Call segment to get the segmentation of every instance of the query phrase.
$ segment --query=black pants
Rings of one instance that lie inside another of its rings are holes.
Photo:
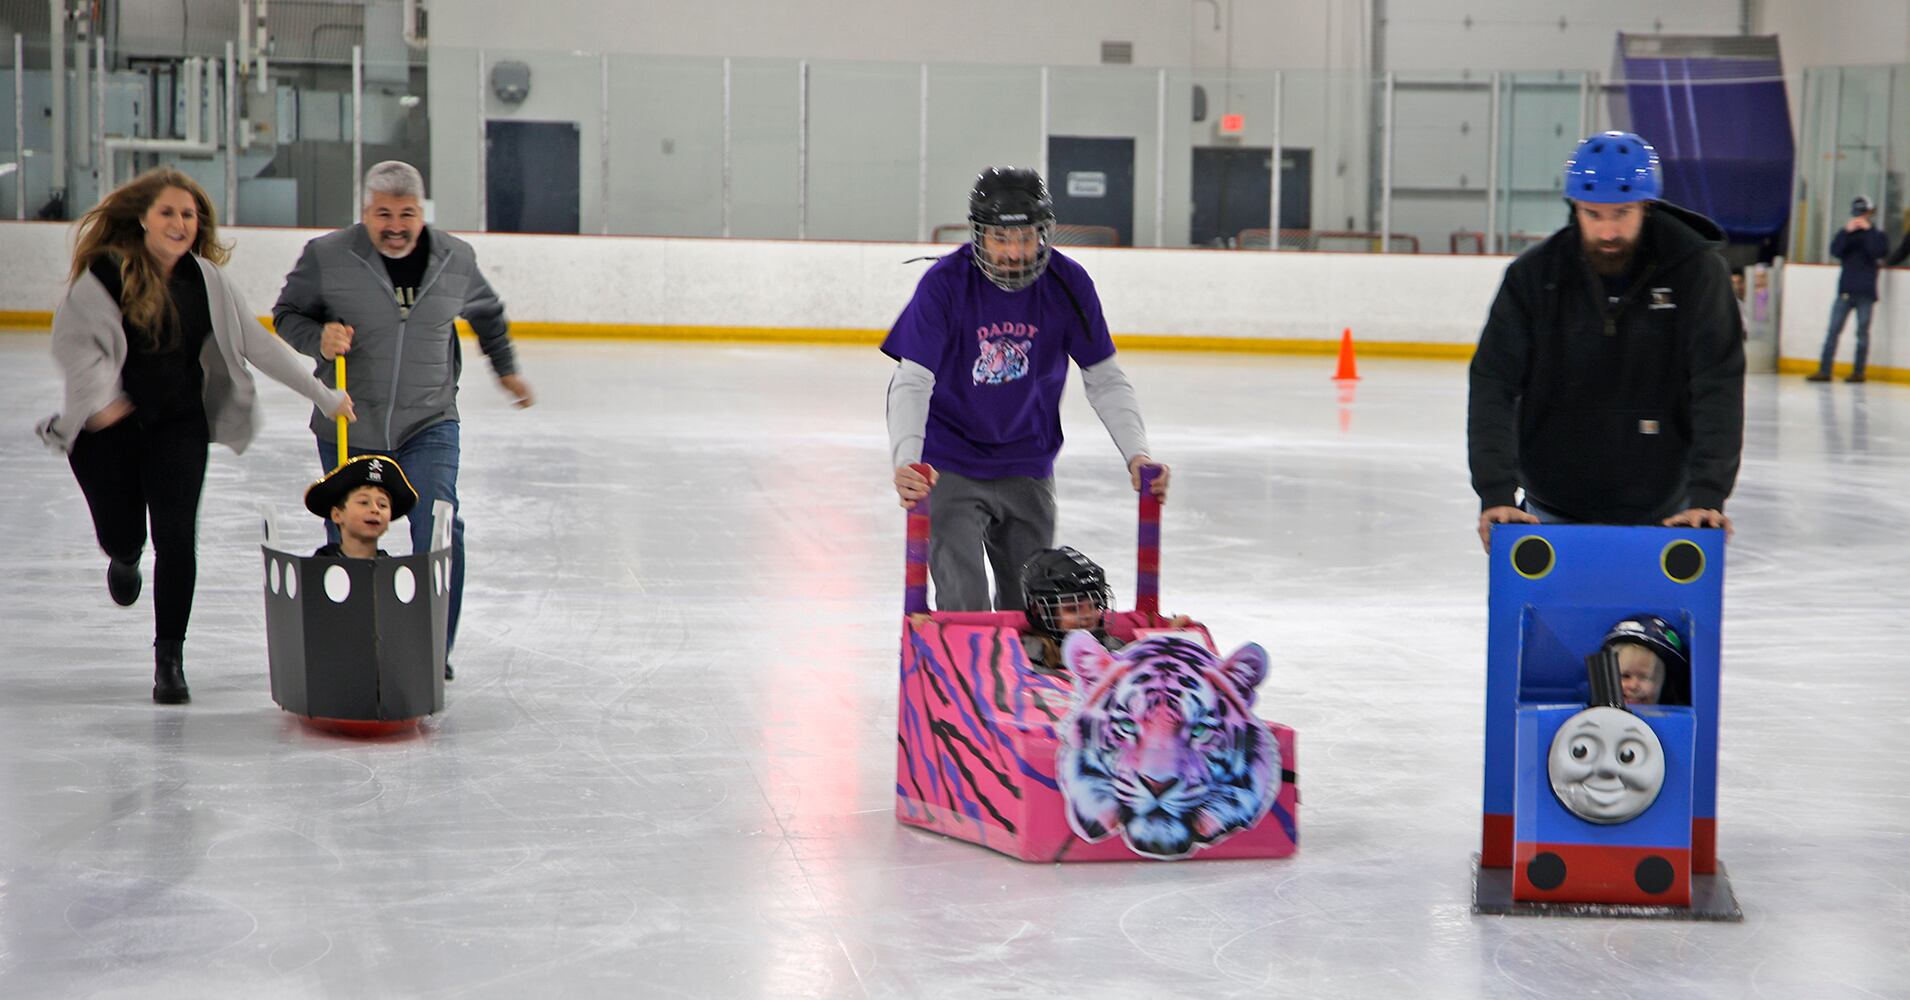
[[[137,562],[146,543],[148,517],[155,555],[151,589],[155,613],[155,639],[184,640],[196,584],[196,520],[207,464],[209,437],[204,418],[175,420],[152,427],[140,426],[136,418],[127,418],[99,432],[82,432],[69,455],[70,464],[89,505],[98,542],[109,558]]]

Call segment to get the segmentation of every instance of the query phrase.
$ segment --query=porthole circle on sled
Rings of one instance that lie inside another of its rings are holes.
[[[326,569],[323,578],[323,584],[326,595],[332,602],[342,604],[349,598],[352,588],[349,574],[342,565],[333,565]]]
[[[417,589],[415,576],[409,567],[399,566],[393,576],[393,592],[400,603],[409,604],[415,599]]]

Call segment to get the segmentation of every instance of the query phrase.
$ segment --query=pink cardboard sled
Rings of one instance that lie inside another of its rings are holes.
[[[1149,489],[1157,468],[1143,469],[1136,610],[1108,614],[1107,631],[1129,645],[1111,654],[1085,632],[1071,635],[1062,655],[1070,670],[1030,666],[1019,634],[1026,620],[1020,612],[927,612],[928,501],[909,512],[905,614],[901,642],[896,794],[897,821],[972,842],[1026,861],[1204,860],[1288,856],[1298,848],[1295,732],[1253,715],[1254,688],[1266,672],[1266,653],[1253,643],[1222,658],[1203,624],[1173,628],[1158,612],[1159,507]]]

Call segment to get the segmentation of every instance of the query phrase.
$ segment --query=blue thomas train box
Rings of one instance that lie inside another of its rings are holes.
[[[1529,903],[1708,908],[1722,898],[1737,910],[1716,860],[1717,757],[1724,538],[1722,530],[1574,525],[1500,525],[1493,530],[1490,559],[1482,836],[1474,907],[1485,913],[1488,881],[1506,888],[1508,907]],[[1675,704],[1592,707],[1585,659],[1600,650],[1616,622],[1656,614],[1680,634],[1688,658],[1689,676],[1677,678]],[[1582,764],[1602,752],[1652,762],[1650,779],[1622,789],[1615,758],[1608,758],[1601,777]]]

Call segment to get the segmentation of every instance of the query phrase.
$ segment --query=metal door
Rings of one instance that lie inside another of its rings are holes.
[[[1049,138],[1049,184],[1059,223],[1066,226],[1097,226],[1114,230],[1114,245],[1133,245],[1135,139],[1053,136]],[[1074,242],[1065,238],[1056,242]]]
[[[575,234],[580,231],[580,127],[574,122],[486,121],[486,226],[489,231]]]

